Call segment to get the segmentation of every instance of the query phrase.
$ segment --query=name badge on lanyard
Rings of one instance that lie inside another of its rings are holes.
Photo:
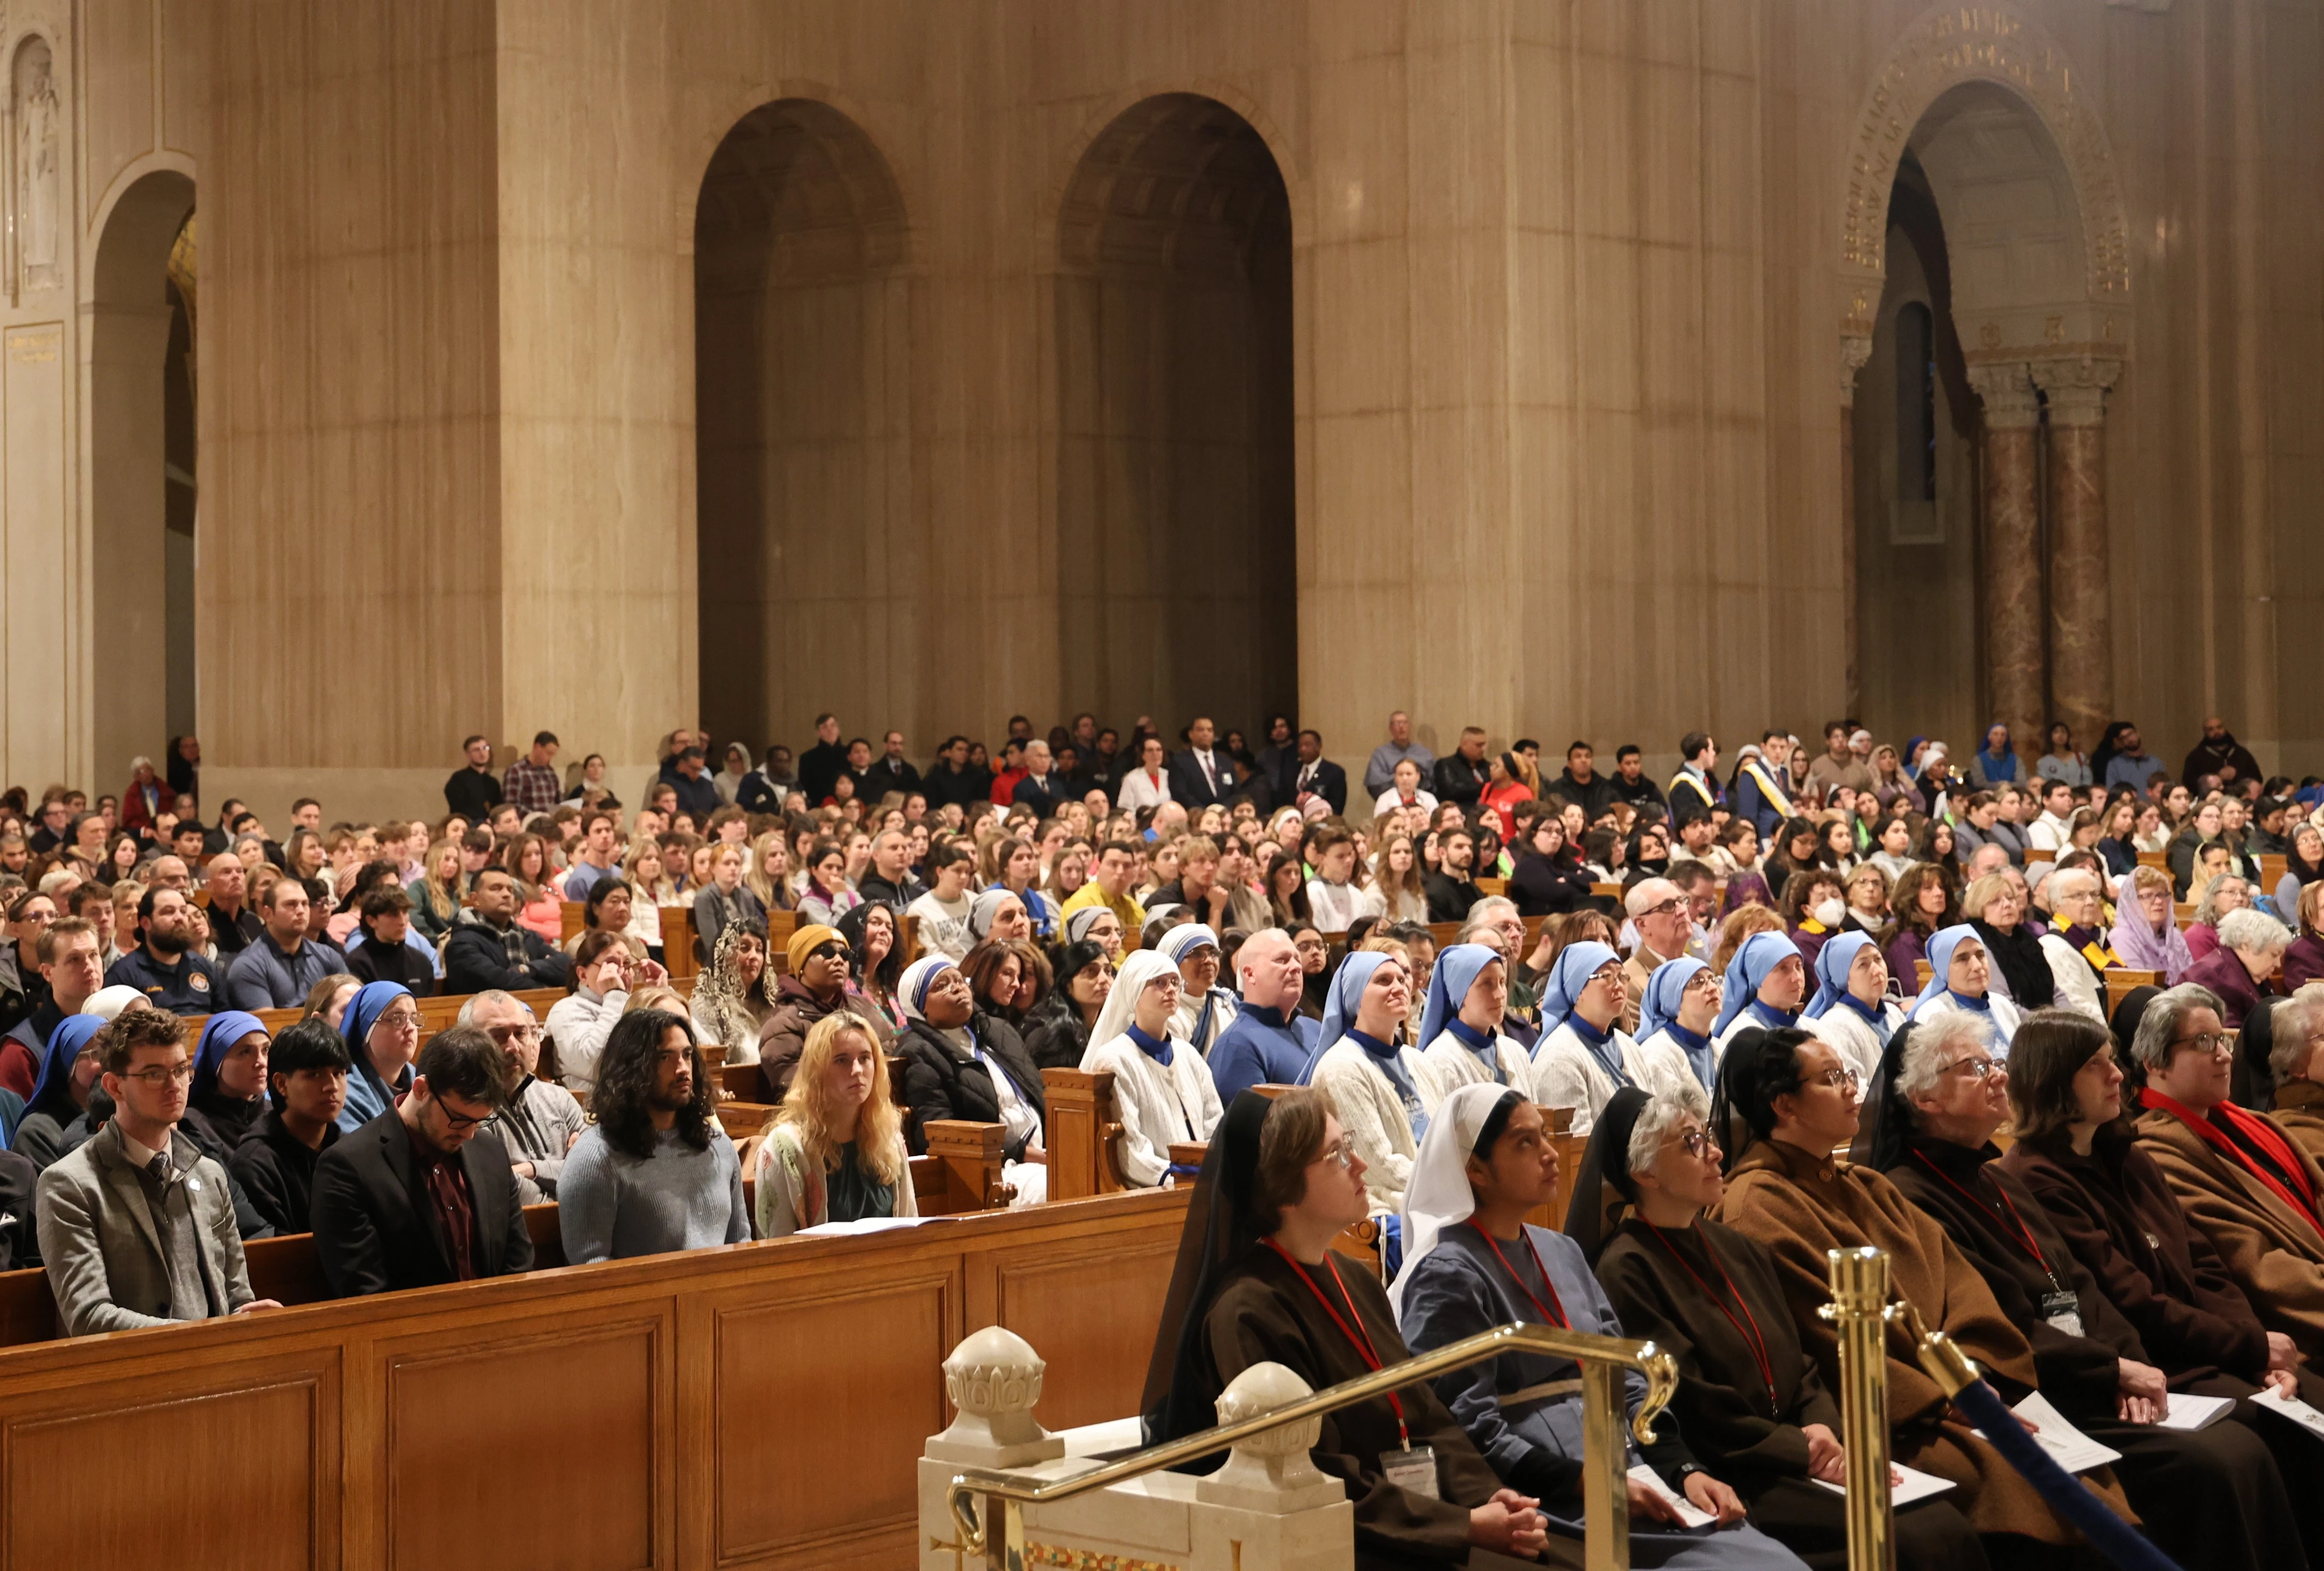
[[[2042,1294],[2040,1300],[2040,1314],[2044,1322],[2053,1328],[2068,1335],[2079,1337],[2086,1335],[2079,1311],[2077,1296],[2073,1293],[2059,1291]]]
[[[1400,1488],[1433,1500],[1441,1499],[1435,1455],[1432,1446],[1421,1445],[1405,1449],[1384,1452],[1381,1455],[1382,1472],[1389,1483]]]

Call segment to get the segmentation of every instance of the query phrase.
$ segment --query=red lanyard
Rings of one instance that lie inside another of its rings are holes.
[[[2059,1290],[2064,1290],[2064,1285],[2049,1266],[2036,1241],[2009,1197],[1997,1186],[1995,1191],[2010,1215],[2005,1222],[1999,1212],[1933,1164],[1919,1151],[1911,1153],[1925,1168],[1961,1196],[2004,1224],[2005,1230],[2014,1233],[2015,1240],[2043,1271]]]
[[[1717,1267],[1729,1293],[1745,1317],[1739,1322],[1657,1226],[1648,1221],[1647,1227],[1703,1293],[1743,1337],[1758,1367],[1769,1395],[1771,1412],[1778,1406],[1770,1352],[1748,1303],[1744,1301],[1707,1235],[1697,1233],[1711,1262]]]
[[[2225,1102],[2218,1104],[2217,1112],[2260,1147],[2299,1187],[2298,1194],[2244,1151],[2202,1114],[2149,1086],[2142,1092],[2143,1105],[2170,1113],[2199,1136],[2261,1182],[2318,1230],[2324,1233],[2324,1221],[2319,1218],[2312,1192],[2297,1159],[2273,1126]]]
[[[1486,1242],[1497,1259],[1547,1322],[1561,1328],[1570,1328],[1570,1321],[1563,1309],[1562,1300],[1535,1247],[1521,1227],[1520,1234],[1554,1306],[1545,1305],[1509,1264],[1493,1236],[1472,1218],[1469,1222]]]
[[[1379,1372],[1383,1366],[1359,1315],[1353,1326],[1323,1293],[1305,1268],[1271,1237],[1263,1241],[1281,1257],[1301,1279],[1371,1371]],[[1400,1400],[1393,1390],[1387,1394],[1399,1430],[1399,1447],[1409,1450],[1409,1439]],[[1324,1261],[1351,1311],[1354,1315],[1354,1308],[1328,1249]]]

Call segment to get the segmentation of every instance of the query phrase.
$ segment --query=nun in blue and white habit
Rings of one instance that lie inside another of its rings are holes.
[[[1173,1031],[1207,1060],[1213,1045],[1239,1013],[1240,1002],[1232,993],[1215,984],[1221,968],[1222,950],[1217,935],[1207,924],[1189,923],[1166,930],[1154,947],[1180,969],[1182,983]],[[1195,984],[1198,977],[1207,975],[1208,981],[1198,989]]]
[[[1627,1335],[1579,1244],[1563,1234],[1525,1223],[1526,1210],[1552,1197],[1560,1178],[1540,1110],[1514,1091],[1477,1084],[1447,1096],[1423,1142],[1402,1221],[1408,1262],[1389,1290],[1404,1340],[1417,1354],[1516,1320],[1611,1337]],[[1563,1562],[1555,1540],[1577,1549],[1583,1539],[1584,1404],[1577,1363],[1519,1350],[1439,1377],[1433,1388],[1508,1486],[1540,1501],[1554,1544],[1547,1559]],[[1661,1505],[1643,1506],[1641,1487],[1631,1488],[1630,1563],[1642,1567],[1731,1567],[1752,1571],[1799,1571],[1799,1559],[1747,1522],[1739,1498],[1701,1471],[1667,1414],[1656,1421],[1655,1444],[1642,1448],[1625,1428],[1625,1470],[1645,1465],[1671,1490],[1709,1503],[1719,1520],[1693,1529],[1680,1526]],[[1632,1094],[1616,1104],[1630,1115],[1605,1126],[1627,1144],[1641,1096]],[[1646,1394],[1642,1375],[1627,1375],[1628,1412],[1634,1418]]]
[[[1458,944],[1441,951],[1433,970],[1420,1029],[1415,1040],[1423,1044],[1423,1058],[1440,1091],[1446,1094],[1463,1085],[1491,1084],[1525,1090],[1530,1083],[1531,1059],[1524,1046],[1502,1031],[1508,1000],[1507,966],[1502,955],[1481,944]]]
[[[1650,975],[1642,1001],[1637,1038],[1641,1054],[1656,1060],[1674,1057],[1696,1089],[1707,1101],[1715,1087],[1718,1063],[1712,1035],[1720,1006],[1719,978],[1705,960],[1683,956],[1659,965]]]
[[[1790,938],[1777,932],[1762,932],[1747,938],[1730,960],[1722,981],[1722,1006],[1714,1029],[1714,1049],[1721,1060],[1731,1040],[1746,1029],[1776,1030],[1796,1025],[1809,993],[1805,960]]]
[[[1988,1025],[1989,1050],[1996,1059],[2006,1059],[2021,1018],[2014,1002],[1990,993],[1991,959],[1973,925],[1964,923],[1939,930],[1931,939],[1927,949],[1932,975],[1908,1012],[1907,1019],[1918,1023],[1949,1012],[1966,1012],[1981,1016]]]
[[[1816,1021],[1816,1035],[1841,1055],[1867,1086],[1871,1084],[1889,1040],[1906,1019],[1901,1005],[1888,998],[1889,973],[1881,947],[1868,933],[1844,932],[1829,938],[1820,948],[1814,967],[1818,988],[1805,1012],[1805,1019]]]
[[[1649,1058],[1618,1025],[1628,993],[1619,956],[1606,944],[1586,941],[1568,945],[1559,952],[1538,999],[1544,1035],[1534,1053],[1531,1097],[1544,1108],[1572,1110],[1571,1133],[1585,1136],[1616,1091],[1635,1086],[1652,1094],[1672,1089],[1672,1077],[1683,1068],[1670,1058]]]
[[[1367,1164],[1364,1182],[1376,1215],[1395,1215],[1402,1210],[1405,1189],[1432,1106],[1441,1100],[1434,1077],[1418,1048],[1394,1045],[1410,1011],[1410,975],[1400,955],[1379,951],[1360,951],[1347,956],[1329,984],[1322,1028],[1300,1081],[1327,1091],[1352,1150]]]

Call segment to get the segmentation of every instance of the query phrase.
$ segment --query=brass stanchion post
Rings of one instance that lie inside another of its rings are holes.
[[[1828,1252],[1832,1302],[1821,1313],[1835,1325],[1838,1337],[1843,1441],[1846,1450],[1846,1517],[1849,1571],[1895,1571],[1895,1559],[1886,1392],[1885,1342],[1889,1289],[1889,1264],[1880,1249],[1864,1248]]]

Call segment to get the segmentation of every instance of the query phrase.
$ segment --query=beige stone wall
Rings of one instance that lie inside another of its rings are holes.
[[[1927,8],[1905,0],[1185,0],[1127,6],[1064,0],[881,5],[843,0],[262,5],[89,0],[73,59],[79,191],[110,189],[151,148],[196,154],[205,229],[201,727],[220,772],[319,766],[440,778],[469,728],[515,739],[540,725],[627,762],[718,692],[803,741],[800,716],[830,705],[855,729],[899,721],[916,742],[1146,687],[1185,706],[1117,642],[1098,669],[1059,642],[1086,555],[1075,443],[1106,430],[1075,354],[1090,289],[1065,263],[1062,217],[1080,161],[1125,111],[1162,92],[1215,98],[1265,141],[1287,200],[1298,711],[1352,762],[1397,705],[1434,726],[1637,741],[1664,756],[1684,728],[1810,727],[1845,700],[1839,439],[1849,153],[1901,43],[1952,27],[1950,69],[1975,76],[1995,27],[2047,51],[2038,94],[2078,171],[2103,167],[2119,212],[2130,362],[2107,402],[2116,693],[2155,740],[2181,746],[2208,709],[2291,766],[2324,766],[2324,696],[2302,679],[2297,634],[2324,606],[2314,508],[2324,318],[2312,85],[2324,71],[2317,0],[2180,0],[2163,12],[2071,0]],[[838,294],[763,287],[751,354],[779,397],[699,407],[696,213],[714,152],[746,114],[781,99],[812,99],[851,125],[891,178],[902,214],[901,261]],[[85,763],[86,702],[54,722],[10,719],[11,779]],[[697,671],[697,620],[715,614],[780,670],[728,690]],[[1868,679],[1901,726],[1958,703],[1963,675],[1936,668]],[[759,499],[703,487],[697,437],[752,447]],[[1108,519],[1173,515],[1120,464]],[[7,605],[84,651],[90,633],[15,587]],[[711,542],[743,563],[731,603],[702,593]],[[11,461],[8,498],[39,509],[37,473]],[[42,439],[11,402],[7,450]],[[202,84],[199,116],[156,81]]]

